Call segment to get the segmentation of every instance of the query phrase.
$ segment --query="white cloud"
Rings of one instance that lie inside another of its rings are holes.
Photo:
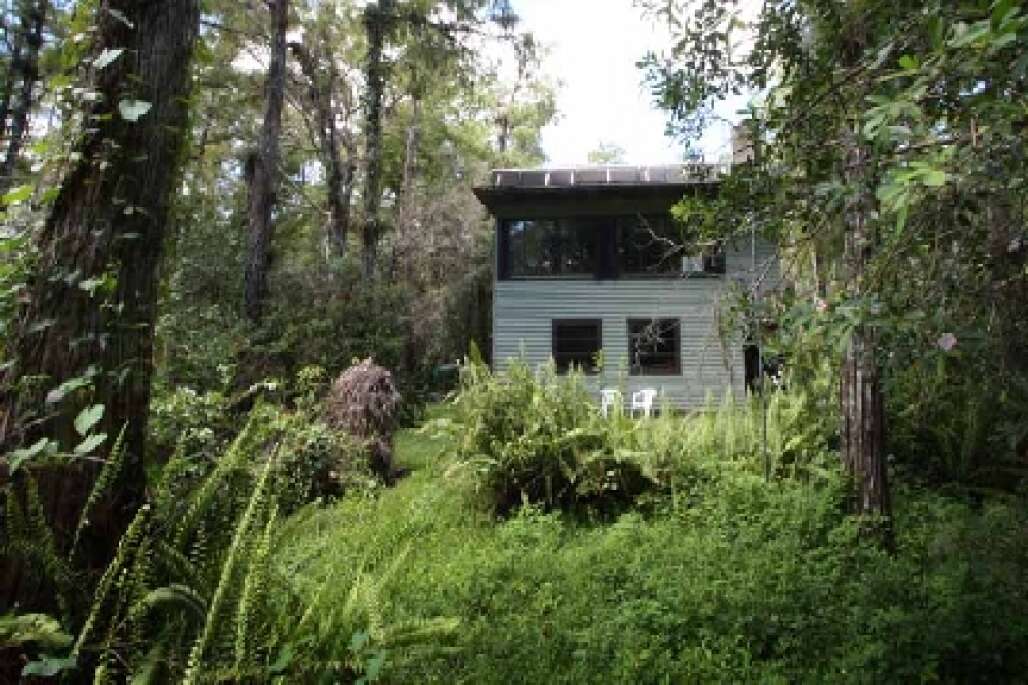
[[[652,104],[653,99],[644,84],[644,73],[634,65],[650,50],[658,52],[670,46],[671,38],[667,28],[643,16],[642,10],[633,6],[632,0],[514,0],[512,4],[522,20],[522,28],[533,32],[551,51],[542,68],[564,84],[558,95],[559,122],[543,130],[543,144],[550,166],[584,164],[588,155],[601,141],[616,144],[626,151],[626,162],[633,164],[673,163],[681,160],[684,150],[682,143],[664,136],[666,115]],[[729,153],[728,124],[716,126],[695,145],[709,161],[717,161]],[[722,105],[719,113],[727,119],[738,119],[733,113],[746,103],[743,97]]]

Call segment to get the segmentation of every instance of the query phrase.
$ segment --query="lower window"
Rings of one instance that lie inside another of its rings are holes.
[[[630,375],[638,376],[680,375],[681,370],[680,319],[629,319],[627,323],[629,340]]]
[[[552,321],[552,354],[557,370],[562,373],[566,373],[573,367],[579,368],[586,373],[597,373],[597,357],[602,347],[602,325],[600,319],[563,319]]]

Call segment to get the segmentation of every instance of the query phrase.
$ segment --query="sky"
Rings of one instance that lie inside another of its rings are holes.
[[[634,65],[649,50],[659,51],[670,44],[670,35],[665,27],[644,17],[641,9],[634,7],[631,0],[512,0],[512,5],[522,20],[521,29],[532,32],[551,49],[542,70],[561,82],[557,103],[561,115],[559,121],[543,130],[543,146],[551,166],[587,164],[587,154],[602,142],[615,144],[625,150],[625,162],[629,164],[656,164],[681,162],[685,147],[664,135],[667,115],[652,105],[652,98],[643,82],[643,72]],[[729,130],[726,124],[715,128],[694,146],[703,153],[706,161],[717,162],[730,151]],[[745,103],[738,101],[725,104],[720,114],[732,119],[738,119],[734,112]]]

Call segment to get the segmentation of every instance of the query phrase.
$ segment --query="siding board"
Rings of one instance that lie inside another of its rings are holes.
[[[774,247],[759,239],[755,245],[734,245],[727,251],[725,276],[718,278],[583,280],[496,280],[494,304],[493,361],[500,370],[512,359],[522,358],[532,367],[549,361],[551,353],[552,319],[585,318],[601,319],[605,367],[599,375],[587,378],[587,386],[597,392],[602,387],[622,387],[627,399],[631,392],[646,387],[657,388],[666,401],[682,409],[700,408],[711,393],[718,397],[730,388],[737,398],[745,395],[745,375],[741,335],[723,345],[716,332],[716,303],[731,283],[750,283],[755,269],[760,274],[767,259],[774,259]],[[676,376],[627,377],[628,347],[627,322],[629,318],[681,318],[680,352],[683,372]],[[775,263],[762,285],[769,288],[778,277]]]

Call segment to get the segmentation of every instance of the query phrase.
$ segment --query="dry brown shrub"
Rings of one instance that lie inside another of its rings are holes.
[[[388,482],[393,476],[391,443],[401,397],[395,386],[391,372],[368,358],[344,371],[333,384],[326,401],[326,411],[329,424],[350,434],[370,441],[373,469]]]

